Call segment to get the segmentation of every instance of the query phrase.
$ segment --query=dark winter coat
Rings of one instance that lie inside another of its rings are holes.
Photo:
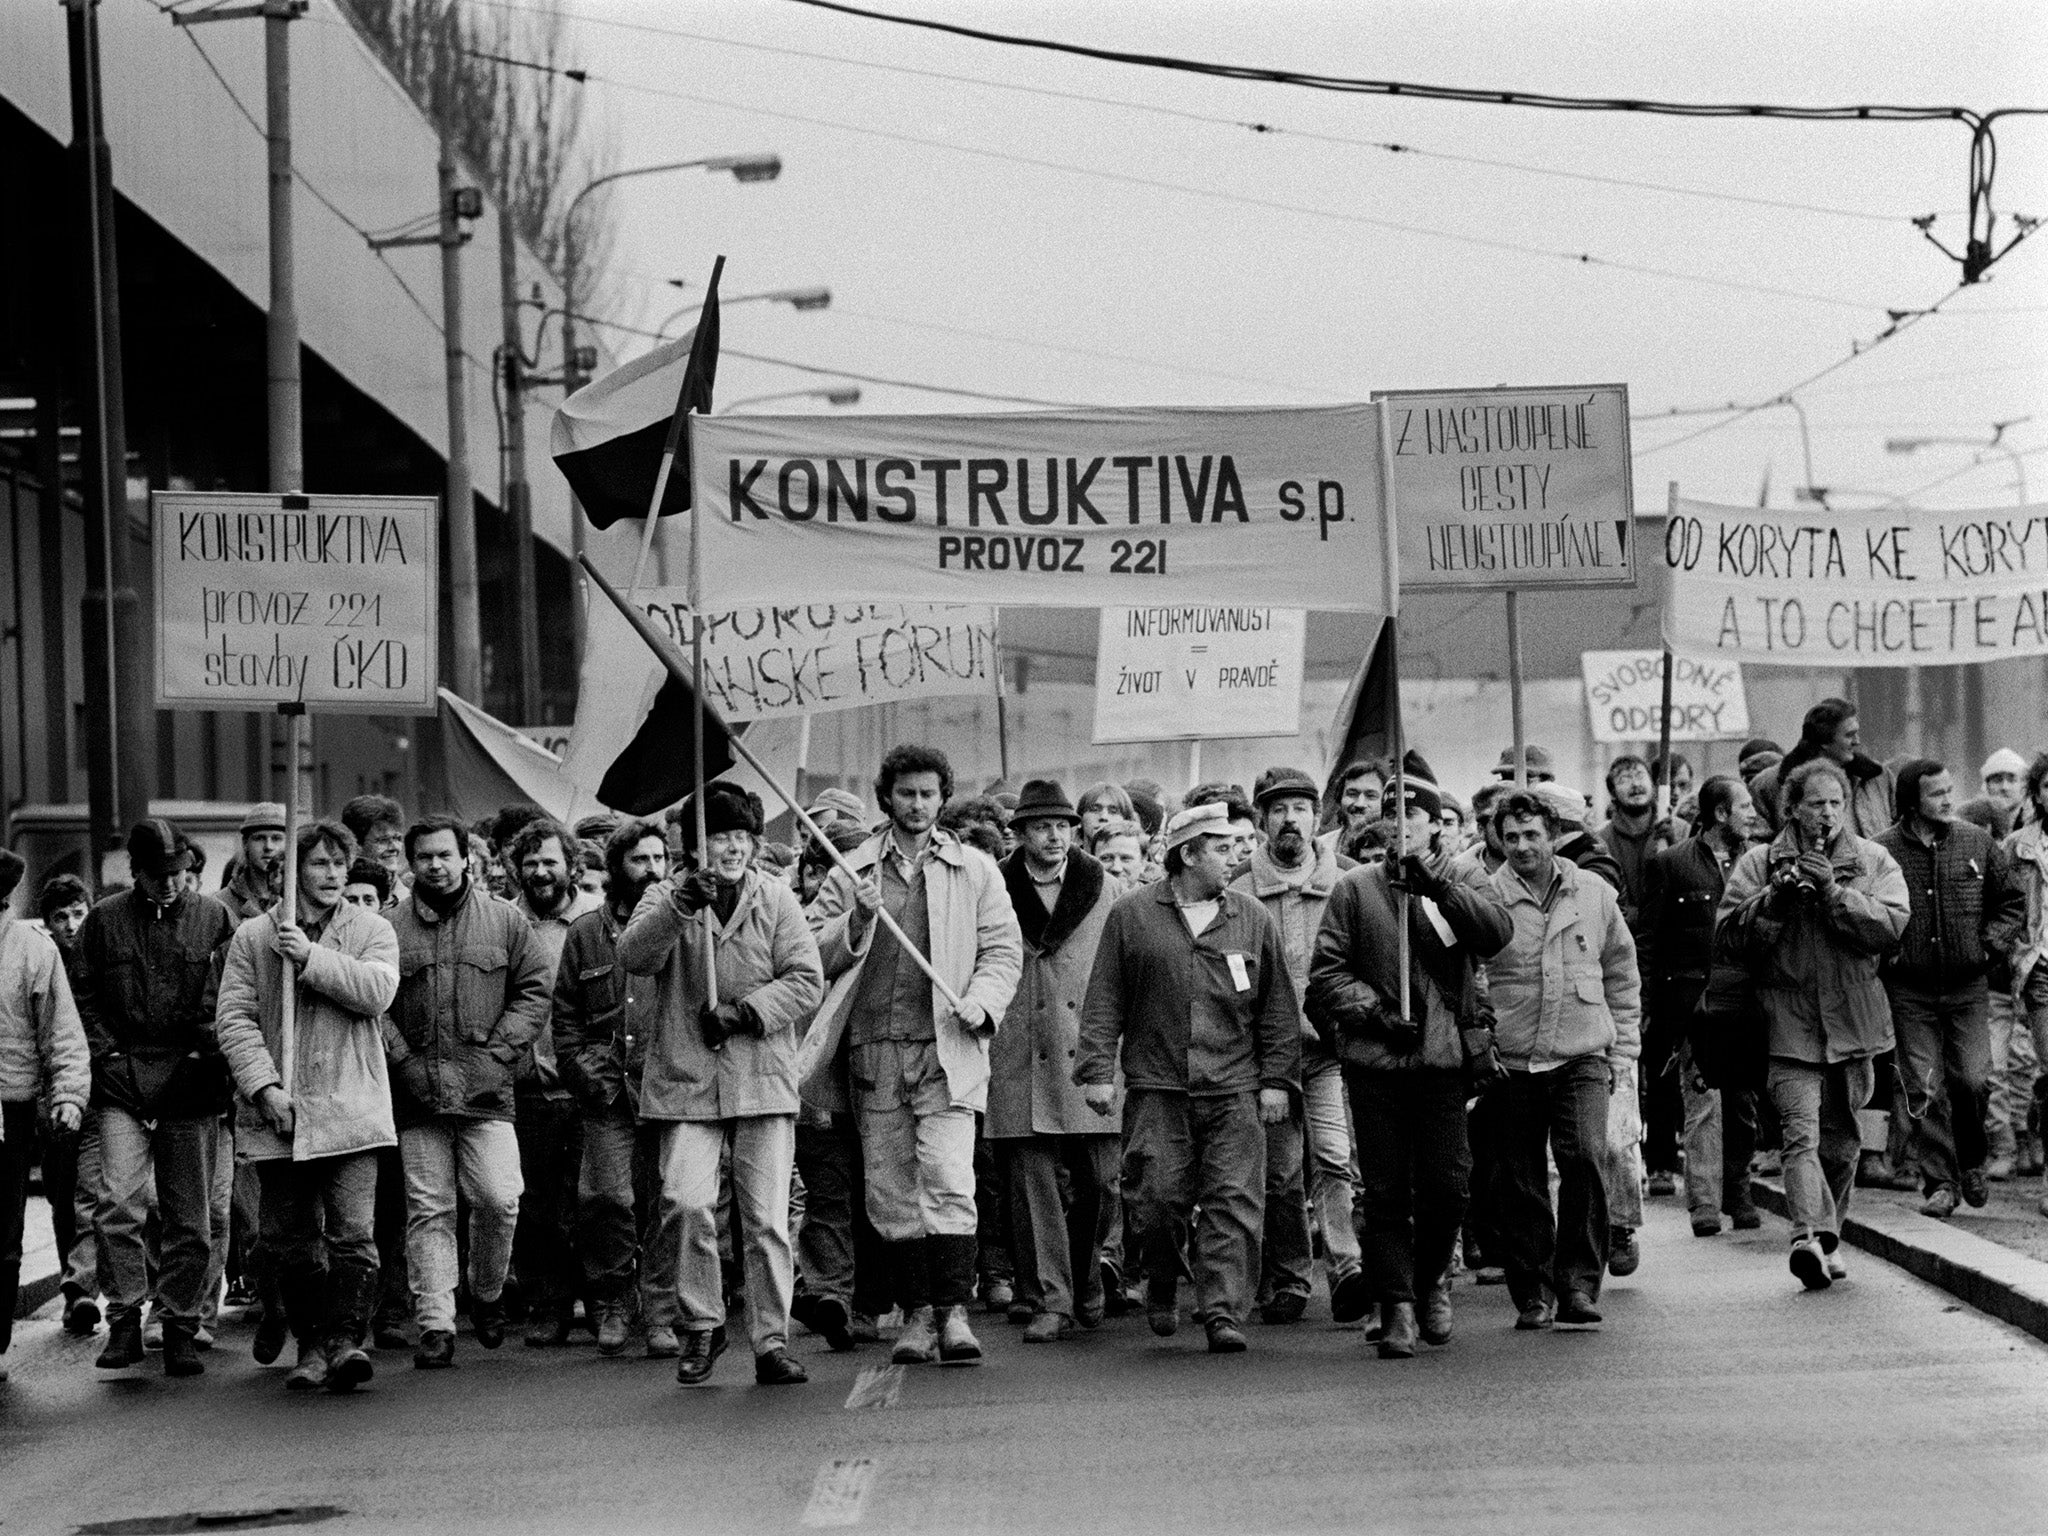
[[[77,1006],[92,1052],[95,1105],[112,1105],[142,1119],[207,1117],[224,1113],[232,1100],[231,1078],[217,1045],[215,1026],[219,956],[236,928],[235,918],[213,897],[180,892],[159,908],[137,887],[98,902],[79,931]]]
[[[560,1078],[585,1110],[600,1113],[626,1095],[629,1109],[637,1112],[642,1072],[657,1013],[658,986],[654,978],[630,975],[617,960],[617,944],[625,925],[608,903],[575,919],[567,934],[555,980],[552,1029]]]
[[[1023,969],[1003,1025],[990,1044],[990,1080],[984,1133],[993,1140],[1039,1135],[1113,1134],[1122,1131],[1120,1102],[1109,1116],[1095,1114],[1071,1078],[1080,1044],[1081,1014],[1098,948],[1109,915],[1125,888],[1095,860],[1078,849],[1069,853],[1066,874],[1052,910],[1045,909],[1026,867],[1024,850],[1018,848],[1000,865],[1023,940]]]
[[[1961,821],[1944,824],[1939,840],[1930,846],[1900,822],[1874,840],[1895,858],[1905,879],[1912,912],[1900,944],[1885,964],[1886,979],[1917,989],[1942,992],[1980,984],[1993,965],[2008,962],[2024,930],[2027,905],[2006,853],[1983,828]]]

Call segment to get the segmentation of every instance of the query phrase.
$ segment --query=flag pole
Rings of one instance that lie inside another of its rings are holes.
[[[277,710],[287,720],[287,777],[286,830],[282,887],[275,922],[296,924],[298,907],[298,865],[297,844],[300,825],[300,783],[307,710],[302,698],[278,703]],[[294,1097],[297,1056],[296,1004],[298,975],[295,963],[280,955],[280,1039],[279,1066],[283,1090],[288,1101]]]
[[[691,674],[689,663],[665,633],[616,589],[584,554],[577,557],[594,584],[612,601],[674,679],[688,684]],[[790,791],[784,787],[737,734],[729,737],[731,748],[791,810],[800,825],[814,839],[836,867],[857,884],[866,878],[855,870]],[[952,1006],[958,1009],[961,999],[957,991],[941,976],[927,956],[910,939],[884,906],[877,909],[876,918]]]
[[[695,717],[692,744],[694,792],[692,797],[699,868],[708,868],[710,859],[706,829],[704,739],[706,720],[703,673],[703,647],[704,625],[702,609],[700,525],[699,512],[693,495],[690,516],[689,567],[688,583],[692,622],[692,685]],[[716,933],[714,909],[707,906],[702,913],[705,942],[705,995],[710,1007],[718,1007],[719,999],[715,951]]]
[[[1671,716],[1673,685],[1674,659],[1668,639],[1662,645],[1661,707],[1657,772],[1655,778],[1656,802],[1656,818],[1661,823],[1670,816],[1672,809],[1670,758],[1671,752]],[[1671,481],[1668,494],[1667,528],[1678,513],[1678,486],[1676,481]]]
[[[1388,731],[1394,779],[1396,827],[1394,875],[1401,876],[1406,853],[1405,743],[1403,735],[1398,641],[1399,551],[1388,405],[1384,400],[1378,402],[1378,454],[1383,506],[1384,598],[1388,664]],[[1389,882],[1396,893],[1400,1017],[1406,1021],[1411,1013],[1409,903],[1406,887]]]

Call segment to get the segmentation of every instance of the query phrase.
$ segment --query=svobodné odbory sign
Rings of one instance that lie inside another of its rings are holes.
[[[838,600],[1098,607],[1230,603],[1373,612],[1386,608],[1384,512],[1375,406],[1360,404],[1308,409],[1095,409],[1037,415],[690,418],[706,603],[730,608]]]
[[[437,707],[437,498],[176,492],[152,494],[156,578],[157,708],[253,709],[301,699],[315,712],[432,713]]]
[[[1375,393],[1388,406],[1390,489],[1399,530],[1402,590],[1521,590],[1635,585],[1635,550],[1627,387],[1618,383],[1587,386]]]

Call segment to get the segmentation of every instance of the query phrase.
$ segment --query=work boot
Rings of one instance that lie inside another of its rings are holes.
[[[1671,1172],[1659,1170],[1650,1173],[1647,1180],[1646,1195],[1653,1198],[1674,1196],[1677,1192],[1677,1180]]]
[[[289,1333],[287,1320],[282,1311],[264,1313],[259,1319],[252,1344],[252,1358],[257,1364],[267,1366],[275,1362],[281,1353]]]
[[[204,1368],[192,1330],[186,1327],[166,1325],[163,1348],[165,1376],[170,1377],[190,1377],[203,1374]]]
[[[755,1382],[761,1385],[786,1385],[807,1383],[809,1379],[806,1369],[784,1349],[772,1349],[754,1357]]]
[[[325,1385],[333,1393],[347,1393],[370,1381],[374,1374],[374,1366],[368,1354],[352,1337],[342,1336],[331,1340],[328,1346],[328,1373]]]
[[[1016,1301],[1014,1286],[1009,1279],[999,1276],[988,1276],[982,1280],[980,1288],[982,1297],[987,1310],[992,1313],[1001,1312],[1007,1313]]]
[[[285,1383],[286,1389],[296,1391],[312,1391],[328,1386],[331,1367],[326,1350],[308,1340],[301,1340],[298,1345],[296,1364],[287,1373]]]
[[[849,1313],[844,1302],[835,1296],[819,1296],[812,1299],[807,1324],[827,1342],[829,1348],[835,1352],[847,1352],[854,1348],[854,1340],[851,1335]]]
[[[1547,1297],[1538,1296],[1520,1305],[1514,1327],[1517,1331],[1541,1331],[1551,1329],[1556,1321],[1556,1310]]]
[[[1340,1324],[1350,1324],[1359,1321],[1371,1307],[1369,1286],[1362,1270],[1356,1270],[1336,1279],[1331,1286],[1331,1302],[1332,1320]]]
[[[978,1363],[982,1357],[982,1349],[967,1320],[967,1307],[956,1304],[944,1308],[938,1313],[939,1335],[938,1354],[941,1362],[952,1364]]]
[[[1415,1356],[1418,1331],[1415,1305],[1409,1300],[1382,1304],[1381,1312],[1384,1330],[1377,1344],[1378,1353],[1382,1359],[1406,1359]]]
[[[1178,1329],[1177,1279],[1148,1282],[1146,1300],[1147,1321],[1152,1332],[1159,1337],[1172,1337]]]
[[[98,1369],[116,1370],[131,1368],[141,1363],[145,1356],[142,1335],[142,1323],[138,1314],[131,1313],[111,1321],[108,1341],[94,1363]]]
[[[101,1311],[95,1299],[80,1292],[73,1292],[69,1296],[63,1310],[62,1327],[67,1334],[78,1337],[89,1337],[96,1331],[101,1320]]]
[[[450,1331],[430,1329],[422,1332],[414,1352],[412,1363],[416,1369],[426,1370],[452,1368],[455,1364],[455,1335]]]
[[[903,1327],[896,1340],[891,1357],[894,1364],[914,1365],[931,1363],[937,1355],[938,1341],[934,1326],[933,1308],[929,1305],[919,1307],[910,1312]]]
[[[1222,1354],[1244,1352],[1248,1347],[1248,1340],[1242,1328],[1235,1322],[1227,1318],[1209,1317],[1205,1324],[1208,1352]]]
[[[1583,1291],[1574,1290],[1567,1293],[1558,1306],[1555,1313],[1555,1322],[1559,1325],[1586,1327],[1594,1326],[1602,1323],[1602,1316],[1595,1308],[1592,1298]]]
[[[1630,1228],[1613,1225],[1610,1229],[1610,1253],[1607,1267],[1610,1274],[1620,1278],[1633,1274],[1640,1265],[1640,1252],[1635,1231]]]
[[[1980,1168],[1964,1170],[1961,1176],[1961,1194],[1964,1202],[1973,1208],[1983,1208],[1987,1203],[1989,1194],[1985,1171]]]
[[[1710,1238],[1720,1235],[1723,1229],[1720,1213],[1709,1210],[1699,1210],[1692,1213],[1690,1219],[1691,1230],[1695,1237]]]
[[[1752,1204],[1745,1202],[1728,1213],[1733,1227],[1737,1231],[1759,1230],[1762,1225],[1762,1216],[1758,1209]]]
[[[1938,1186],[1929,1193],[1919,1208],[1921,1214],[1938,1219],[1946,1220],[1952,1216],[1960,1203],[1958,1191],[1954,1186],[1944,1184]]]
[[[1022,1342],[1028,1344],[1050,1344],[1073,1337],[1076,1331],[1075,1321],[1066,1315],[1052,1312],[1039,1312],[1025,1328],[1022,1334]]]
[[[675,1328],[671,1325],[655,1324],[647,1328],[645,1340],[644,1357],[650,1359],[677,1358],[680,1354],[681,1345]]]
[[[574,1325],[573,1305],[568,1304],[544,1305],[530,1315],[524,1338],[525,1345],[530,1348],[546,1348],[566,1345]]]
[[[1298,1322],[1304,1315],[1308,1298],[1305,1294],[1293,1291],[1283,1291],[1275,1294],[1260,1307],[1260,1320],[1267,1325],[1284,1325]]]
[[[852,1314],[846,1330],[850,1347],[881,1342],[881,1336],[878,1321],[874,1315],[856,1310]]]
[[[607,1304],[600,1309],[597,1343],[600,1354],[607,1356],[616,1356],[624,1352],[628,1337],[628,1319],[627,1310],[623,1305]]]
[[[489,1301],[473,1299],[469,1308],[473,1332],[479,1344],[486,1349],[495,1350],[503,1344],[509,1325],[506,1303],[502,1294]]]
[[[688,1330],[682,1336],[682,1349],[675,1376],[679,1384],[689,1386],[703,1384],[711,1375],[716,1361],[727,1346],[726,1330],[722,1325],[709,1330]]]
[[[1419,1332],[1423,1340],[1433,1346],[1443,1346],[1451,1340],[1453,1329],[1451,1278],[1447,1272],[1420,1302]]]

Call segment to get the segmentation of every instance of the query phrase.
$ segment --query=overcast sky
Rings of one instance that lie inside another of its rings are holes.
[[[1625,381],[1637,415],[1774,396],[1955,287],[1958,271],[1908,221],[1931,211],[1952,249],[1961,239],[1969,135],[1963,126],[1705,121],[1428,103],[1244,84],[1025,51],[831,14],[785,1],[567,0],[575,48],[596,76],[586,90],[622,167],[718,152],[779,151],[782,179],[760,187],[692,174],[628,181],[617,194],[616,316],[653,327],[682,301],[665,278],[703,279],[716,252],[727,254],[726,294],[823,283],[835,298],[820,314],[749,303],[726,312],[727,347],[891,378],[1068,404],[1330,403],[1386,388]],[[1460,85],[1703,101],[2048,106],[2048,7],[2030,4],[1158,4],[870,0],[872,7],[1076,42],[1225,62]],[[2048,230],[1944,310],[1804,392],[1819,484],[1918,497],[1925,507],[2010,503],[2011,461],[1946,445],[1890,456],[1887,437],[1987,438],[1993,421],[2033,415],[2006,436],[2022,452],[2048,444]],[[1776,506],[1805,478],[1794,415],[1776,408],[1660,452],[1711,417],[1635,425],[1637,504],[1661,506],[1668,480],[1702,498],[1753,503],[1767,472]],[[2048,215],[2048,117],[2002,122],[1995,202],[2007,238],[2013,211]],[[816,381],[728,355],[718,379],[721,404]],[[939,394],[866,385],[860,411],[1001,409]],[[2026,459],[2033,501],[2048,500],[2048,451]]]

